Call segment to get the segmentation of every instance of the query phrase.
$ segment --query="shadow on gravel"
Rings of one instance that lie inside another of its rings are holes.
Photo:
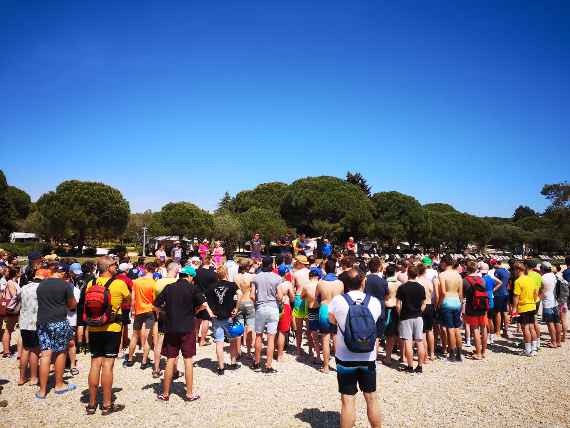
[[[5,379],[0,379],[0,385],[4,385],[10,382],[9,380]]]
[[[195,361],[194,365],[198,366],[196,367],[205,368],[215,373],[217,372],[218,365],[217,361],[215,361],[209,358],[203,358],[203,359]]]
[[[173,381],[171,385],[170,391],[170,395],[176,395],[185,400],[186,394],[186,385],[183,379],[182,381]],[[158,395],[162,393],[162,383],[160,380],[159,382],[148,384],[142,387],[141,389],[144,390],[152,389],[155,395]]]
[[[89,389],[86,389],[82,391],[81,392],[80,402],[87,404],[89,403]],[[113,387],[112,390],[112,401],[114,402],[116,399],[116,393],[120,392],[124,388]],[[96,399],[98,403],[102,403],[103,400],[102,389],[103,388],[99,387],[97,393],[97,397]]]
[[[306,408],[302,411],[294,416],[301,421],[309,424],[313,428],[318,428],[333,427],[340,426],[340,416],[339,412],[327,411],[323,411],[317,408],[312,408],[310,409]]]

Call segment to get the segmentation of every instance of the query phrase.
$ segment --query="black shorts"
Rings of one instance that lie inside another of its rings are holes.
[[[519,314],[518,322],[522,325],[529,324],[534,324],[535,322],[535,317],[536,311],[527,311],[529,312],[524,312]]]
[[[116,358],[118,354],[121,340],[121,332],[89,332],[89,347],[92,358],[104,357],[107,358]]]
[[[493,311],[495,315],[497,313],[504,312],[503,313],[508,311],[507,305],[508,301],[508,296],[494,296],[494,307]]]
[[[39,339],[37,335],[36,330],[20,330],[21,337],[22,339],[22,343],[23,347],[27,350],[34,348],[39,347]]]
[[[139,315],[135,315],[134,321],[133,324],[133,330],[141,330],[144,324],[147,330],[153,329],[152,328],[155,321],[155,316],[154,312],[148,312]]]
[[[158,327],[158,332],[163,334],[166,332],[165,327],[166,322],[165,321],[166,314],[163,312],[161,312],[158,316],[158,321],[157,319]]]
[[[399,337],[398,326],[398,313],[395,307],[392,308],[386,308],[386,314],[384,322],[385,322],[385,326],[384,331],[385,337]]]
[[[336,358],[336,366],[338,386],[340,394],[349,395],[355,395],[357,392],[357,384],[362,393],[371,393],[376,391],[376,368],[375,361],[364,361],[360,362],[356,361],[342,361]]]
[[[434,320],[435,312],[434,308],[432,304],[427,304],[424,311],[422,314],[423,324],[423,333],[433,330],[434,324]]]
[[[130,309],[122,309],[122,325],[128,325],[131,323],[130,314]]]
[[[205,310],[202,310],[196,314],[196,318],[200,319],[201,320],[210,320],[210,317],[207,310],[203,309]]]

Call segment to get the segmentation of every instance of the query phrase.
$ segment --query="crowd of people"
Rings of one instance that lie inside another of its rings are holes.
[[[0,317],[2,325],[3,359],[16,355],[19,360],[19,384],[37,385],[36,399],[43,400],[48,396],[48,377],[53,369],[55,394],[67,394],[77,388],[73,383],[64,382],[64,370],[77,377],[77,352],[90,353],[88,414],[94,414],[100,404],[102,415],[122,410],[124,406],[112,401],[114,361],[122,357],[125,370],[135,366],[139,348],[141,369],[151,369],[154,379],[164,378],[157,400],[169,401],[172,380],[182,375],[178,368],[178,357],[182,353],[186,386],[185,401],[195,401],[201,397],[193,388],[193,360],[198,345],[207,346],[212,342],[219,377],[227,370],[238,370],[247,362],[252,370],[270,375],[278,371],[273,361],[286,359],[290,341],[296,355],[326,374],[335,368],[342,405],[340,426],[352,426],[355,420],[355,396],[359,388],[365,396],[371,426],[381,426],[376,388],[376,362],[410,373],[421,374],[426,364],[441,358],[457,364],[467,357],[481,362],[500,340],[520,344],[522,356],[535,357],[541,347],[560,348],[566,340],[570,269],[528,259],[505,264],[491,257],[477,261],[436,254],[385,259],[357,257],[353,239],[338,253],[327,240],[318,259],[297,240],[275,257],[267,256],[258,233],[252,241],[252,257],[234,260],[217,241],[211,249],[203,242],[197,256],[186,258],[178,242],[168,253],[161,246],[152,259],[105,256],[84,263],[31,253],[24,269],[19,266],[16,258],[0,252]],[[542,344],[538,317],[548,326],[548,342]],[[17,325],[19,332],[15,351],[10,345]],[[103,403],[97,403],[98,387],[102,388]],[[161,369],[161,357],[166,359],[164,373]],[[517,332],[522,333],[522,340],[514,339]]]

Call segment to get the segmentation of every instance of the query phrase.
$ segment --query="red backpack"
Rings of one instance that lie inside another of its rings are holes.
[[[95,278],[93,281],[91,287],[88,287],[85,292],[84,303],[84,309],[82,317],[83,320],[86,325],[95,327],[102,326],[109,323],[114,322],[116,314],[112,313],[111,295],[109,288],[110,285],[115,279],[114,275],[103,285],[98,284]]]
[[[472,286],[471,295],[471,305],[474,311],[488,311],[490,308],[489,296],[487,292],[486,286],[481,277],[466,276],[466,280]]]

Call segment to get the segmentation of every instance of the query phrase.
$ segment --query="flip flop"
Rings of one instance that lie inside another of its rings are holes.
[[[186,396],[184,397],[184,401],[189,402],[195,401],[200,399],[200,396],[198,394],[194,393],[190,396]]]
[[[97,409],[97,405],[93,406],[93,407],[89,405],[87,406],[86,407],[86,414],[89,415],[93,415],[95,414]]]
[[[157,396],[157,400],[166,402],[169,401],[169,395],[160,394]]]
[[[19,386],[23,386],[29,382],[27,379],[26,381],[25,381],[22,383],[18,382],[17,386],[18,385]]]
[[[72,391],[76,389],[78,387],[74,384],[67,384],[65,389],[60,390],[56,390],[54,389],[55,394],[61,395]]]
[[[39,391],[35,393],[35,398],[38,400],[42,400],[46,399],[47,395],[42,397],[39,392]]]

